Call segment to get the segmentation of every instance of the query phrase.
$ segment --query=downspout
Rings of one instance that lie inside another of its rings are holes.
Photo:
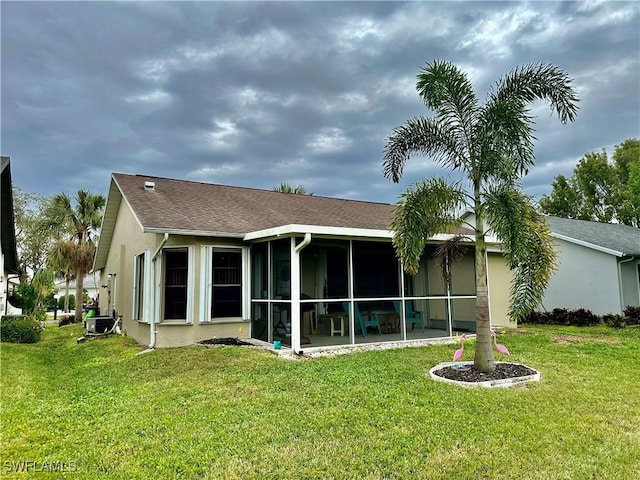
[[[296,254],[299,254],[301,250],[308,246],[311,241],[311,233],[306,233],[304,238],[302,242],[296,246],[294,250]]]
[[[155,348],[156,340],[156,332],[155,301],[154,304],[154,311],[151,316],[150,323],[150,335],[149,350],[153,350]],[[169,237],[169,233],[164,233],[163,239],[158,247],[154,253],[151,260],[152,262],[152,269],[151,267],[152,276],[154,276],[156,271],[155,264],[156,260],[163,248],[166,244]],[[155,287],[156,282],[154,277],[152,284],[154,286],[153,291],[153,296],[155,297],[156,288]]]
[[[303,240],[300,244],[294,246],[291,265],[291,297],[292,301],[291,305],[292,313],[291,331],[292,347],[294,353],[299,354],[303,353],[300,347],[300,340],[302,329],[302,322],[300,304],[301,293],[300,270],[300,253],[311,241],[311,233],[306,233]],[[295,242],[295,237],[293,237],[292,242]]]
[[[620,294],[621,314],[623,313],[625,307],[624,302],[624,290],[623,286],[621,266],[623,263],[627,263],[634,260],[636,258],[632,256],[632,257],[629,258],[625,260],[618,262],[618,278]]]

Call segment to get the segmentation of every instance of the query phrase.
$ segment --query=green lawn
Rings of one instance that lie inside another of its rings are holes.
[[[41,342],[34,345],[1,344],[1,478],[47,478],[198,479],[230,478],[245,479],[385,478],[420,479],[640,479],[640,329],[526,327],[499,337],[512,353],[512,359],[541,370],[542,381],[520,389],[463,389],[428,379],[428,368],[453,356],[454,345],[367,352],[301,361],[284,360],[264,351],[240,347],[163,349],[137,356],[142,349],[121,336],[75,344],[81,332],[76,325],[61,328],[48,327]],[[41,470],[43,462],[66,462],[68,473],[9,473],[12,464],[31,460]],[[464,359],[472,359],[473,344],[468,344]]]

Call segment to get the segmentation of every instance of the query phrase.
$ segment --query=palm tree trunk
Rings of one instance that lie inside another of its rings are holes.
[[[476,345],[474,363],[474,368],[480,372],[491,373],[495,368],[491,339],[487,279],[486,270],[486,245],[484,235],[484,225],[483,212],[478,201],[475,210],[476,218],[475,239],[476,293]]]
[[[76,271],[76,280],[75,317],[75,322],[82,322],[83,316],[83,304],[82,300],[83,292],[83,276],[81,271]]]
[[[65,293],[64,308],[64,312],[67,313],[69,312],[69,288],[70,282],[69,275],[66,275],[65,280]]]

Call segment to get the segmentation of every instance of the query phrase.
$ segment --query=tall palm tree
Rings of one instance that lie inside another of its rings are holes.
[[[543,216],[534,209],[530,198],[521,191],[521,179],[534,164],[533,124],[528,105],[536,100],[545,101],[563,124],[575,120],[578,98],[572,86],[572,81],[565,72],[550,64],[536,63],[516,68],[497,81],[488,94],[485,104],[480,104],[467,75],[449,62],[436,60],[422,68],[418,75],[417,89],[426,106],[434,111],[434,116],[413,118],[396,128],[388,140],[384,151],[383,170],[385,176],[396,182],[401,178],[406,161],[414,154],[426,155],[438,164],[458,172],[463,180],[456,182],[433,178],[419,182],[402,194],[392,220],[393,242],[397,254],[407,272],[416,275],[427,239],[437,233],[452,231],[463,223],[458,214],[465,209],[473,212],[476,221],[470,227],[474,230],[476,278],[476,323],[477,343],[473,367],[483,373],[495,370],[491,342],[486,271],[486,228],[490,228],[503,244],[505,258],[513,274],[510,296],[510,316],[517,319],[538,305],[555,266],[555,255],[549,229]]]
[[[75,278],[75,268],[73,261],[75,255],[76,245],[73,240],[58,239],[52,246],[47,257],[47,265],[54,270],[57,278],[64,278],[65,282],[64,312],[69,312],[69,289],[70,281]]]
[[[65,225],[74,244],[71,263],[76,277],[76,301],[75,318],[77,322],[82,321],[82,309],[83,279],[90,269],[92,264],[95,247],[92,240],[93,233],[100,227],[103,211],[106,201],[103,195],[97,194],[92,194],[85,190],[79,190],[74,199],[76,205],[72,205],[71,197],[64,193],[59,194],[53,197],[50,211],[48,217],[52,225]]]

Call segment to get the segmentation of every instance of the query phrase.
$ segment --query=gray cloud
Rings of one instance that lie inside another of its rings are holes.
[[[569,174],[583,153],[613,146],[640,133],[640,7],[637,2],[483,2],[261,2],[24,3],[2,2],[2,154],[11,156],[14,181],[21,189],[49,194],[86,188],[105,193],[111,171],[137,173],[264,188],[286,181],[300,183],[317,194],[394,202],[405,187],[425,176],[444,173],[424,158],[411,159],[400,186],[383,179],[380,164],[384,143],[394,128],[415,115],[429,115],[415,91],[415,75],[426,62],[439,57],[456,63],[470,75],[482,100],[495,80],[515,66],[536,61],[549,61],[570,72],[582,99],[577,122],[563,127],[544,107],[535,104],[537,164],[525,181],[525,189],[536,196],[548,192],[555,174]]]

